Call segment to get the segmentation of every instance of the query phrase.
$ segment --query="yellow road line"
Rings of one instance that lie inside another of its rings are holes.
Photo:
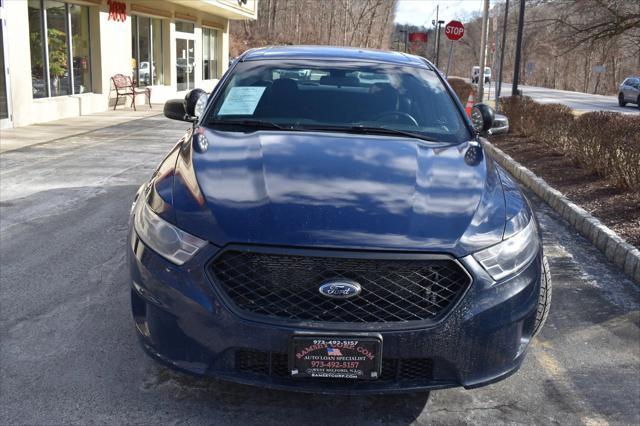
[[[547,341],[539,343],[539,350],[534,351],[536,357],[540,365],[547,375],[551,377],[555,385],[561,388],[562,394],[567,397],[572,407],[582,407],[584,404],[576,397],[576,393],[572,386],[572,382],[566,370],[548,350],[553,348],[552,344]],[[586,415],[576,412],[577,415],[580,415],[580,421],[586,426],[608,426],[609,424],[605,419],[596,415]]]

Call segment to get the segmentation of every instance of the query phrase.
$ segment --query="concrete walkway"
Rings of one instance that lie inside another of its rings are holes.
[[[107,127],[119,125],[127,122],[162,114],[163,104],[152,104],[152,110],[145,106],[140,106],[136,112],[131,108],[120,108],[116,110],[110,110],[93,114],[36,124],[28,126],[0,130],[0,153],[16,150],[29,146],[42,144],[60,140],[79,135]]]

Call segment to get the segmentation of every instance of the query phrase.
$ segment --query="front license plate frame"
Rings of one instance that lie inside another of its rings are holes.
[[[318,334],[295,333],[290,337],[289,346],[288,367],[292,378],[311,378],[345,380],[375,380],[380,377],[382,365],[382,337],[379,333],[345,334],[322,333]]]

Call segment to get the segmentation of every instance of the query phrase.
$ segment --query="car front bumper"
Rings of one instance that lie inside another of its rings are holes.
[[[129,262],[132,281],[131,297],[134,320],[143,345],[148,353],[174,368],[201,376],[211,376],[251,385],[299,391],[354,394],[403,392],[463,386],[467,388],[482,386],[508,377],[520,367],[533,331],[540,287],[542,253],[527,267],[518,274],[498,283],[493,282],[480,265],[470,256],[458,260],[474,279],[469,289],[443,320],[434,324],[376,328],[376,324],[367,324],[367,331],[382,334],[383,370],[381,379],[371,381],[339,381],[293,378],[288,375],[286,357],[290,337],[296,332],[332,333],[338,331],[329,324],[311,327],[303,323],[279,324],[244,318],[228,308],[217,294],[213,284],[205,272],[206,266],[219,249],[211,245],[200,251],[193,260],[182,266],[175,266],[147,248],[131,230],[129,242]],[[349,336],[349,332],[341,330],[340,335]],[[352,331],[362,332],[361,327]]]

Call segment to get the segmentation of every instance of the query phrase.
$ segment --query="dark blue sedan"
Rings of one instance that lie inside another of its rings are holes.
[[[486,105],[476,105],[470,118],[440,73],[425,59],[399,53],[323,47],[286,47],[251,50],[240,57],[209,96],[196,88],[183,99],[165,103],[165,116],[194,123],[139,191],[133,207],[128,247],[132,285],[131,294],[134,322],[144,347],[155,358],[182,371],[267,387],[329,393],[376,393],[481,386],[506,378],[520,367],[532,338],[540,331],[549,309],[551,285],[537,224],[528,203],[511,176],[486,153],[480,136],[492,131],[494,112]]]

